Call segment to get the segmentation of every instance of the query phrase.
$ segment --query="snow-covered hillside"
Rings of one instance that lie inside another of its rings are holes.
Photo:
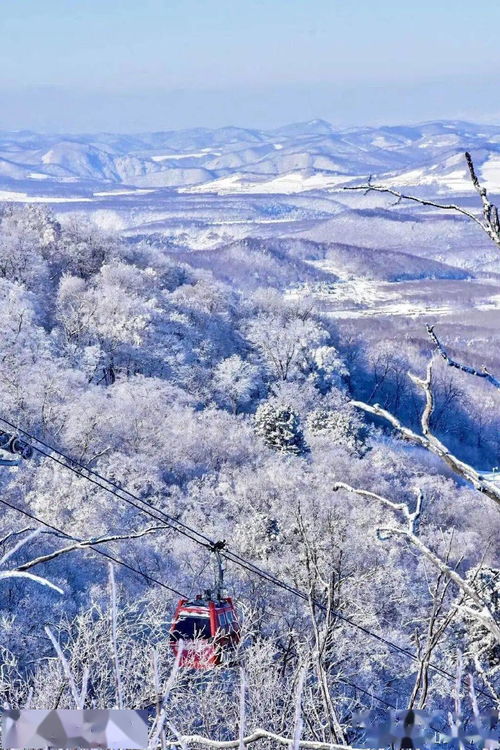
[[[11,706],[72,707],[76,699],[67,683],[69,671],[89,685],[84,707],[119,705],[117,684],[123,685],[125,705],[151,709],[173,666],[170,627],[179,595],[191,599],[214,587],[212,551],[217,540],[228,540],[226,588],[239,613],[242,637],[220,665],[198,678],[184,670],[172,687],[168,708],[181,731],[231,739],[245,709],[252,724],[283,732],[282,713],[297,704],[296,686],[304,678],[304,714],[314,717],[304,736],[311,747],[361,747],[360,734],[352,734],[352,716],[376,704],[406,706],[417,693],[424,708],[454,711],[457,662],[470,673],[482,709],[499,680],[495,634],[499,484],[500,392],[484,374],[500,374],[500,250],[477,224],[454,212],[342,187],[375,173],[395,187],[410,185],[431,195],[462,190],[456,201],[481,216],[481,199],[466,179],[462,150],[472,149],[480,178],[494,188],[500,155],[500,133],[459,123],[335,132],[328,123],[316,121],[264,132],[234,128],[120,136],[55,137],[25,133],[3,134],[0,167],[0,452],[0,692]],[[422,431],[423,384],[436,348],[425,324],[434,325],[452,358],[477,368],[480,378],[433,357],[431,417]],[[333,705],[350,745],[318,743],[330,718]],[[31,457],[12,452],[17,432],[34,443]],[[53,652],[58,641],[69,665],[63,671]]]
[[[190,188],[201,192],[250,193],[294,193],[327,188],[372,175],[406,185],[425,186],[435,191],[462,192],[469,186],[460,156],[466,149],[474,151],[479,173],[493,191],[500,189],[500,127],[479,125],[458,121],[434,122],[413,126],[336,129],[327,122],[316,120],[291,125],[268,131],[229,127],[212,130],[204,128],[129,135],[98,133],[91,135],[42,135],[25,131],[0,133],[0,181],[27,181],[38,186],[41,180],[69,184],[77,182],[108,183],[147,187]]]

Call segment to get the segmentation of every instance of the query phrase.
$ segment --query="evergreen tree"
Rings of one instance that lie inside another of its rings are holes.
[[[289,406],[267,401],[259,406],[255,415],[255,428],[257,433],[269,447],[283,453],[291,453],[297,455],[303,455],[308,451],[298,416]]]

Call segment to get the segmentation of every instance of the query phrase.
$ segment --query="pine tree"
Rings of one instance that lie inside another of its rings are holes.
[[[255,414],[255,428],[257,433],[269,447],[280,452],[302,455],[308,451],[304,438],[298,415],[288,406],[269,401],[260,405]]]

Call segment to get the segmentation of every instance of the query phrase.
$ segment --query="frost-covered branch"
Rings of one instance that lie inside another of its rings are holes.
[[[292,750],[299,750],[301,744],[301,740],[304,724],[302,714],[302,698],[305,681],[308,669],[307,661],[302,667],[299,673],[298,685],[297,685],[295,701],[294,724]],[[244,746],[244,738],[240,740],[240,744]]]
[[[478,656],[474,656],[474,664],[479,674],[491,693],[494,697],[499,707],[500,707],[500,694],[497,688],[492,683],[488,674],[480,662]]]
[[[15,578],[21,578],[28,579],[32,581],[41,585],[46,586],[56,591],[61,594],[65,593],[60,587],[54,584],[47,579],[30,573],[23,572],[16,570],[10,571],[0,571],[0,580],[4,579]]]
[[[10,532],[3,537],[0,541],[0,546],[5,544],[8,540],[16,536],[19,536],[29,531],[34,531],[33,527],[25,527],[21,529],[18,529],[20,530]]]
[[[176,681],[184,648],[182,638],[177,642],[177,651],[175,660],[164,690],[160,709],[153,723],[150,733],[148,748],[151,750],[155,750],[161,737],[166,720],[168,703],[171,691]],[[181,738],[181,744],[189,744],[184,740],[187,738]],[[237,741],[236,747],[239,746]]]
[[[40,529],[36,529],[23,539],[21,539],[9,550],[0,558],[0,565],[2,565],[20,549],[40,534]]]
[[[123,709],[123,690],[121,678],[121,672],[118,654],[117,619],[117,605],[116,586],[113,563],[109,563],[110,602],[111,618],[111,643],[113,655],[116,689],[117,709]]]
[[[425,397],[425,406],[422,412],[421,419],[421,423],[422,431],[425,436],[429,436],[431,431],[430,428],[430,420],[434,407],[434,398],[432,388],[433,360],[432,357],[427,366],[426,375],[425,380],[412,373],[408,373],[408,375],[412,381],[423,389]]]
[[[423,379],[413,376],[413,380],[425,390],[426,404],[421,421],[424,434],[419,434],[402,424],[396,416],[378,404],[371,405],[357,400],[350,400],[352,405],[366,412],[385,419],[400,434],[402,438],[433,453],[443,460],[457,475],[471,484],[477,490],[488,497],[500,507],[500,489],[492,482],[487,480],[484,476],[471,466],[458,458],[431,432],[429,425],[429,404],[432,408],[432,399],[431,382],[429,378]]]
[[[485,231],[487,231],[486,227],[481,220],[471,212],[456,204],[449,204],[441,203],[409,194],[406,194],[386,186],[373,184],[370,179],[367,184],[352,186],[344,186],[343,189],[347,191],[363,191],[365,194],[373,191],[392,195],[398,199],[398,201],[405,200],[413,201],[425,206],[433,207],[444,210],[449,210],[457,212],[464,215],[475,222]]]
[[[500,380],[497,379],[489,373],[484,365],[481,370],[475,368],[458,362],[450,357],[442,345],[436,334],[433,326],[427,325],[427,331],[437,350],[448,366],[455,368],[461,371],[484,379],[489,382],[495,387],[500,389]]]
[[[156,526],[147,528],[137,532],[124,535],[113,535],[85,540],[77,540],[73,543],[64,547],[33,559],[27,562],[17,566],[11,570],[4,571],[0,571],[0,580],[15,578],[21,578],[30,580],[36,583],[50,588],[64,595],[64,590],[46,578],[27,572],[35,566],[57,558],[62,555],[78,549],[82,549],[109,542],[137,538],[167,528],[164,526]],[[23,539],[19,540],[0,560],[1,564],[11,557],[20,549],[39,534],[41,530],[37,529]],[[13,536],[14,534],[6,536],[6,539]],[[21,531],[26,531],[29,529],[24,529]]]
[[[397,512],[401,512],[407,521],[409,533],[414,533],[414,526],[420,515],[423,498],[423,494],[420,489],[417,493],[416,507],[414,512],[410,511],[406,503],[397,503],[379,494],[366,490],[353,487],[343,482],[337,482],[334,486],[334,490],[342,489],[348,492],[353,493],[375,500]]]
[[[240,739],[224,741],[215,740],[198,735],[187,735],[176,739],[167,743],[170,747],[177,747],[181,741],[185,746],[194,745],[200,745],[215,748],[219,748],[222,750],[234,748],[239,749]],[[293,747],[293,740],[262,729],[257,729],[249,735],[243,738],[243,743],[245,746],[261,740],[270,740],[279,745],[287,747]],[[351,746],[304,740],[300,740],[298,747],[311,750],[354,750]]]
[[[240,668],[240,684],[239,707],[239,750],[242,750],[244,746],[244,742],[246,723],[246,678],[244,669]]]
[[[139,538],[143,536],[163,529],[168,527],[162,526],[156,526],[147,528],[137,532],[124,535],[112,535],[108,536],[76,541],[75,543],[43,555],[16,567],[17,571],[24,571],[28,570],[36,565],[52,560],[64,554],[78,549],[82,549],[109,542]]]
[[[496,245],[500,247],[500,221],[497,207],[489,200],[486,188],[480,184],[479,180],[476,173],[472,158],[469,152],[465,152],[465,157],[473,185],[482,200],[484,222],[487,233]]]
[[[83,709],[85,699],[87,690],[88,672],[85,670],[81,691],[78,691],[76,685],[73,675],[59,643],[56,639],[48,626],[46,626],[45,631],[51,642],[56,652],[62,667],[64,674],[66,678],[74,701],[77,709]]]
[[[422,492],[418,493],[415,512],[411,512],[405,503],[395,503],[387,498],[363,489],[353,487],[343,482],[339,482],[334,485],[335,490],[342,489],[348,492],[379,501],[379,502],[397,512],[401,512],[407,522],[407,526],[397,526],[393,525],[378,527],[377,532],[384,541],[392,536],[402,536],[414,546],[436,568],[455,584],[477,608],[460,606],[460,609],[476,619],[480,624],[486,628],[499,644],[500,642],[500,628],[491,612],[472,586],[451,567],[428,547],[415,532],[414,525],[420,514],[422,501]]]
[[[345,186],[343,190],[362,191],[366,194],[372,191],[393,195],[398,201],[407,200],[418,203],[424,206],[428,206],[444,210],[454,211],[463,215],[477,224],[500,249],[500,222],[497,207],[489,200],[486,189],[480,185],[473,163],[471,155],[466,151],[465,157],[470,176],[474,187],[480,196],[483,208],[483,220],[479,219],[474,213],[456,204],[450,203],[442,203],[398,191],[383,185],[376,185],[371,182],[371,176],[367,184],[354,186]]]

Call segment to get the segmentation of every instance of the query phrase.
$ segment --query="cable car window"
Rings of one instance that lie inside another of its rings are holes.
[[[191,640],[199,638],[207,639],[211,637],[210,626],[210,622],[208,617],[188,616],[181,616],[175,624],[175,626],[171,633],[172,640],[187,639]]]
[[[224,612],[219,612],[218,615],[218,626],[221,630],[225,630],[227,629],[227,625],[226,616]]]

